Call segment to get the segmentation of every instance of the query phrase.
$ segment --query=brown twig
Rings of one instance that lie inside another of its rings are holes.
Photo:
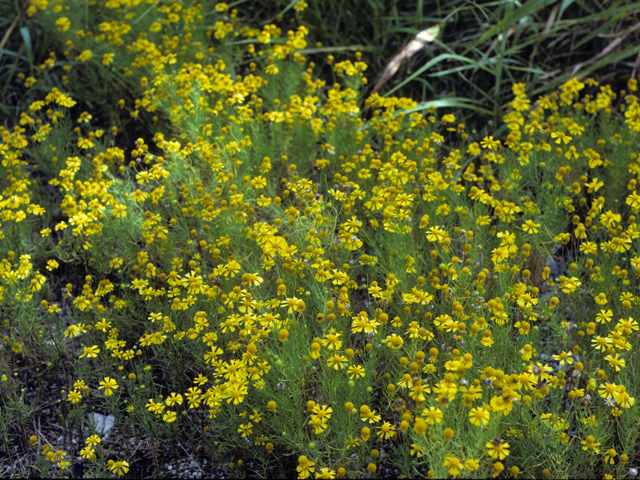
[[[607,55],[627,37],[629,33],[625,34],[625,35],[617,37],[598,54],[591,58],[590,60],[576,64],[572,70],[571,77],[575,76],[575,75],[582,67],[587,65],[592,64],[601,58]],[[587,74],[583,74],[583,76]]]
[[[633,70],[632,68],[631,78],[636,78],[636,76],[638,69],[640,66],[640,53],[639,53],[635,60]]]
[[[9,37],[16,26],[18,22],[19,19],[29,5],[29,1],[27,0],[26,0],[21,10],[15,18],[14,20],[6,32],[4,36],[0,42],[0,51],[2,50],[7,42]]]
[[[432,27],[424,30],[417,34],[388,64],[385,68],[378,81],[375,85],[370,95],[372,95],[379,91],[393,76],[397,71],[402,63],[410,58],[423,48],[426,44],[434,41],[437,37],[441,29],[441,25],[436,25]]]

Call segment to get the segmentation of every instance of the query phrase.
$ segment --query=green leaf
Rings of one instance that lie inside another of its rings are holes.
[[[27,55],[31,64],[33,64],[33,53],[31,37],[29,31],[30,30],[26,27],[21,27],[19,31],[22,37],[27,51]]]

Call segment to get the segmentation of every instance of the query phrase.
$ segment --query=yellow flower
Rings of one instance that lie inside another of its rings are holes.
[[[552,132],[551,135],[552,138],[556,138],[557,139],[555,143],[560,144],[563,140],[565,144],[568,144],[571,140],[573,138],[568,136],[562,132]]]
[[[605,293],[599,293],[594,299],[596,303],[600,305],[604,305],[608,303],[608,301]],[[603,312],[603,310],[600,311]]]
[[[385,421],[378,429],[379,430],[377,434],[380,439],[385,440],[393,438],[396,435],[395,430],[395,426],[394,426],[389,423]]]
[[[111,323],[109,322],[104,318],[94,326],[96,327],[96,328],[104,332],[106,332],[107,329],[111,328]]]
[[[310,5],[309,4],[303,0],[299,0],[296,3],[293,7],[293,9],[297,12],[302,12],[306,8]],[[321,469],[326,471],[326,468]],[[318,478],[324,478],[322,477],[315,477]]]
[[[225,398],[227,399],[227,403],[233,402],[235,406],[243,402],[248,390],[247,386],[243,384],[231,384],[225,392]]]
[[[95,450],[90,447],[86,447],[80,451],[80,455],[84,458],[88,460],[95,460],[96,458]]]
[[[76,390],[74,390],[69,393],[67,400],[68,401],[72,402],[72,404],[74,404],[78,403],[81,399],[81,393]]]
[[[342,343],[340,340],[341,333],[331,332],[325,336],[326,338],[322,340],[322,344],[328,348],[329,350],[338,349],[341,347]]]
[[[443,416],[443,411],[438,408],[430,407],[429,410],[422,412],[422,416],[426,418],[427,424],[432,425],[436,423],[441,423]]]
[[[507,248],[502,247],[498,247],[492,250],[491,258],[492,262],[496,265],[501,262],[508,258],[509,253]]]
[[[600,314],[599,312],[596,317],[596,322],[601,323],[605,323],[610,321],[613,315],[613,314],[612,310],[600,310]]]
[[[177,416],[176,412],[171,411],[167,411],[169,412],[164,413],[163,418],[164,421],[168,423],[171,423],[175,421]]]
[[[609,355],[605,357],[605,359],[615,371],[615,372],[619,372],[621,369],[626,367],[626,362],[625,360],[620,358],[619,354],[615,354],[615,356]]]
[[[117,461],[109,460],[108,464],[108,468],[114,473],[119,474],[117,475],[122,475],[126,474],[129,470],[129,464],[125,461],[121,461],[123,460]]]
[[[371,410],[367,405],[362,405],[360,408],[360,416],[362,421],[369,421],[369,423],[375,423],[379,421],[380,421],[381,417],[380,415],[376,415],[376,411],[375,410]]]
[[[299,474],[298,478],[303,479],[309,477],[311,473],[315,472],[315,463],[309,460],[306,456],[303,455],[298,458],[299,465],[297,466],[297,470]]]
[[[175,404],[182,405],[183,401],[183,398],[181,394],[177,394],[173,391],[170,396],[165,399],[165,402],[167,406],[172,406]]]
[[[443,466],[448,467],[448,473],[451,475],[456,476],[460,474],[464,467],[461,461],[457,457],[453,457],[447,456],[445,459]]]
[[[487,408],[483,407],[475,408],[470,410],[469,417],[471,423],[476,426],[487,425],[489,421],[490,417],[490,412]]]
[[[619,386],[614,383],[607,382],[603,385],[601,385],[598,392],[601,397],[605,399],[610,399],[615,397],[619,391]]]
[[[360,365],[353,365],[348,368],[349,376],[350,379],[358,378],[360,377],[364,377],[365,375],[365,368]]]
[[[51,271],[59,267],[59,263],[55,260],[49,260],[47,263],[47,270]]]
[[[155,403],[153,399],[149,399],[149,402],[145,405],[149,411],[159,416],[160,415],[164,412],[165,408],[165,407],[164,403]]]
[[[522,227],[525,232],[530,233],[538,233],[540,225],[535,223],[531,220],[528,220],[523,223]]]
[[[605,460],[604,458],[605,463],[608,463],[612,465],[615,464],[615,458],[617,455],[617,453],[615,449],[609,449],[605,454]]]
[[[402,347],[403,343],[403,339],[395,334],[392,334],[386,337],[387,347],[391,348],[395,350],[396,350]]]
[[[485,226],[490,224],[492,220],[491,221],[491,216],[487,215],[483,216],[481,216],[477,217],[476,221],[477,225],[481,226]]]
[[[347,358],[343,356],[339,355],[335,354],[337,355],[332,356],[328,359],[328,363],[327,363],[329,367],[332,367],[337,370],[340,369],[344,368],[344,363],[348,362],[347,361]]]
[[[98,388],[100,389],[104,389],[104,392],[105,396],[110,396],[113,394],[113,390],[117,389],[119,388],[117,384],[116,380],[113,379],[109,377],[105,377],[103,381],[101,381]]]
[[[91,51],[92,50],[84,50],[78,57],[78,59],[81,61],[87,61],[91,59],[93,55]]]
[[[573,364],[574,358],[573,359],[573,354],[570,352],[562,352],[558,355],[553,355],[553,358],[558,361],[559,361],[560,365],[560,366],[564,366],[566,364]]]
[[[250,421],[246,424],[240,424],[240,425],[237,431],[241,434],[241,438],[244,438],[251,434],[253,425]]]
[[[249,284],[249,286],[254,286],[259,285],[263,282],[263,278],[254,273],[247,273],[242,276],[243,285],[244,283]]]
[[[56,28],[60,31],[63,32],[67,31],[70,27],[71,23],[67,17],[60,17],[55,23]]]
[[[594,437],[590,435],[586,437],[586,439],[581,442],[584,446],[581,448],[586,451],[590,449],[594,450],[595,453],[599,453],[600,451],[597,447],[601,445],[599,442],[596,442]]]
[[[97,345],[95,345],[91,347],[84,347],[84,352],[79,358],[87,357],[89,358],[93,358],[97,357],[97,356],[100,351],[100,350]]]
[[[469,459],[465,461],[465,468],[470,471],[474,471],[478,469],[480,465],[479,461],[475,459]]]
[[[141,202],[145,200],[147,198],[148,194],[144,192],[143,192],[139,189],[138,189],[132,194],[131,194],[134,201],[137,202]]]
[[[561,290],[565,293],[570,293],[574,292],[577,288],[583,284],[575,277],[568,278],[564,276],[560,276],[560,284]]]
[[[501,460],[505,459],[510,453],[510,448],[509,444],[496,437],[495,439],[490,442],[487,442],[486,447],[488,451],[488,455],[492,458],[496,459]]]
[[[330,419],[333,411],[332,408],[327,405],[315,405],[313,408],[311,417],[317,417],[326,420]]]
[[[631,331],[636,330],[636,331],[640,329],[640,327],[636,321],[631,317],[628,318],[630,319],[624,320],[626,319],[621,319],[618,323],[616,327],[621,328],[627,330],[628,333],[625,333],[625,335],[631,333]]]
[[[335,471],[326,467],[324,467],[318,472],[316,472],[316,479],[334,479],[335,477]]]
[[[480,142],[482,147],[486,149],[492,150],[496,150],[500,148],[501,144],[500,140],[494,140],[493,136],[485,136],[481,142]]]
[[[413,456],[415,455],[418,459],[419,458],[423,455],[421,447],[415,444],[411,444],[411,445],[410,455]]]
[[[621,384],[619,393],[614,397],[619,406],[623,408],[629,408],[635,404],[635,398],[630,396],[624,389],[625,388]]]

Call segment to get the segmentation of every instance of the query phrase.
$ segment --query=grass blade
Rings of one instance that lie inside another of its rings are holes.
[[[546,4],[551,2],[548,0],[535,0],[526,2],[519,8],[509,14],[481,36],[462,54],[464,55],[472,48],[477,46],[489,38],[503,32],[507,27],[516,23],[546,6]]]
[[[31,37],[29,31],[30,30],[26,27],[21,27],[19,31],[23,39],[27,52],[27,53],[30,63],[33,63],[33,53]]]
[[[391,94],[395,91],[399,89],[435,65],[443,61],[450,60],[457,60],[464,63],[470,64],[491,74],[494,74],[494,71],[485,65],[472,59],[460,55],[450,54],[441,54],[428,62],[415,72],[404,80],[398,85],[389,91],[385,93],[384,97]]]

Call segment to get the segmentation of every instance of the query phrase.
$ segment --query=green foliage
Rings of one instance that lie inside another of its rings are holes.
[[[480,106],[486,91],[479,81],[474,92],[423,104],[409,98],[367,93],[366,47],[340,60],[328,55],[350,49],[307,48],[313,29],[297,24],[287,31],[268,21],[256,29],[247,19],[282,11],[284,26],[316,16],[316,28],[334,35],[351,12],[348,4],[334,4],[334,24],[318,16],[319,3],[235,4],[245,15],[224,4],[125,2],[108,0],[91,7],[79,2],[33,3],[16,23],[26,58],[34,62],[41,47],[28,32],[49,32],[55,51],[29,75],[14,69],[29,100],[0,132],[0,307],[2,314],[0,437],[12,474],[23,465],[20,475],[65,476],[81,456],[87,477],[166,475],[165,464],[185,459],[222,466],[234,476],[321,478],[379,476],[619,476],[636,464],[638,373],[637,237],[640,111],[634,78],[619,92],[597,81],[553,74],[556,84],[519,83],[515,71],[539,74],[511,60],[523,48],[563,37],[570,1],[556,8],[537,2],[472,7],[458,2],[434,11],[455,23],[483,14],[482,29],[430,60],[424,70],[460,61],[433,78],[470,80],[476,67],[495,81],[491,107]],[[376,35],[409,32],[396,5],[387,19],[386,4],[367,2]],[[437,111],[438,106],[470,108],[494,116],[496,131],[478,134],[456,114]],[[573,26],[603,20],[601,28],[576,43],[582,47],[615,26],[596,12],[590,20],[571,20]],[[524,35],[550,7],[554,17],[533,41]],[[96,412],[114,417],[113,431],[107,436],[95,422]],[[627,15],[617,3],[606,13],[619,20]],[[49,409],[43,426],[34,422],[43,408]],[[597,59],[575,71],[579,75],[596,65]],[[419,25],[425,19],[419,14],[405,20]]]

